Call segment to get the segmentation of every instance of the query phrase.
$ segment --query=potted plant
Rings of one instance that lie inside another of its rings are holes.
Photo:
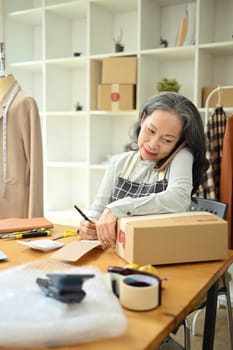
[[[123,37],[123,33],[122,28],[118,37],[113,38],[113,40],[115,44],[115,52],[123,52],[124,50],[124,44],[122,43]]]
[[[77,104],[74,105],[76,111],[82,111],[83,109],[83,105],[81,105],[81,104],[79,101],[75,103]]]
[[[160,39],[160,47],[167,48],[168,46],[168,41],[161,36]]]
[[[172,79],[164,78],[158,82],[157,83],[157,88],[158,92],[171,91],[179,92],[181,86],[176,79]]]

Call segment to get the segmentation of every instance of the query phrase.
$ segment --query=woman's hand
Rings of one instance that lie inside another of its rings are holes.
[[[98,238],[101,243],[103,248],[110,246],[115,249],[116,235],[116,227],[117,219],[108,208],[105,208],[103,212],[100,217],[96,223],[96,227]]]
[[[94,240],[98,239],[96,227],[96,220],[92,219],[92,223],[86,220],[82,220],[80,223],[79,229],[79,233],[81,237],[81,239],[88,240]]]

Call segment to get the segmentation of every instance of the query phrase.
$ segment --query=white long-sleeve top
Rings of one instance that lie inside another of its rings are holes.
[[[98,218],[106,207],[110,209],[115,217],[123,217],[129,215],[147,215],[167,213],[187,211],[190,207],[192,186],[192,176],[193,156],[187,148],[182,148],[177,154],[164,171],[168,184],[166,190],[158,193],[154,193],[145,197],[135,198],[127,197],[111,202],[113,191],[119,176],[121,177],[129,166],[136,151],[127,152],[113,156],[107,168],[95,199],[88,212],[88,216],[92,218]],[[143,161],[139,156],[137,161],[129,175],[128,180],[139,183],[154,183],[160,180],[159,173],[154,169],[155,163],[151,161]]]

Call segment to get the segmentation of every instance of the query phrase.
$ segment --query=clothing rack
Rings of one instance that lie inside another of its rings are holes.
[[[218,105],[221,105],[221,90],[226,89],[233,89],[233,85],[228,85],[230,86],[219,86],[210,92],[206,100],[205,107],[205,125],[206,125],[208,120],[208,116],[209,102],[212,96],[217,92],[218,92]],[[233,102],[232,105],[233,107]]]

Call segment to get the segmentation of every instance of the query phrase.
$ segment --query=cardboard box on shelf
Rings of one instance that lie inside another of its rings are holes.
[[[102,84],[98,85],[98,104],[97,108],[100,110],[110,110],[114,111],[121,110],[131,110],[135,109],[135,85],[127,84]]]
[[[103,59],[102,68],[102,84],[112,84],[116,83],[121,84],[137,84],[137,57],[135,56],[128,56],[126,57],[114,57]]]
[[[224,107],[232,107],[233,105],[233,88],[231,89],[221,89],[220,87],[220,90],[215,92],[210,99],[208,105],[208,107],[216,107],[219,102]],[[209,95],[213,90],[217,88],[217,86],[213,86],[209,87],[203,87],[202,90],[202,107],[205,107],[206,101]]]
[[[166,214],[147,216],[137,216],[118,219],[118,226],[116,247],[116,251],[127,263],[136,263],[140,265],[151,264],[155,265],[179,263],[218,260],[225,259],[227,256],[228,243],[227,222],[215,215],[205,212],[187,212],[183,213]]]

